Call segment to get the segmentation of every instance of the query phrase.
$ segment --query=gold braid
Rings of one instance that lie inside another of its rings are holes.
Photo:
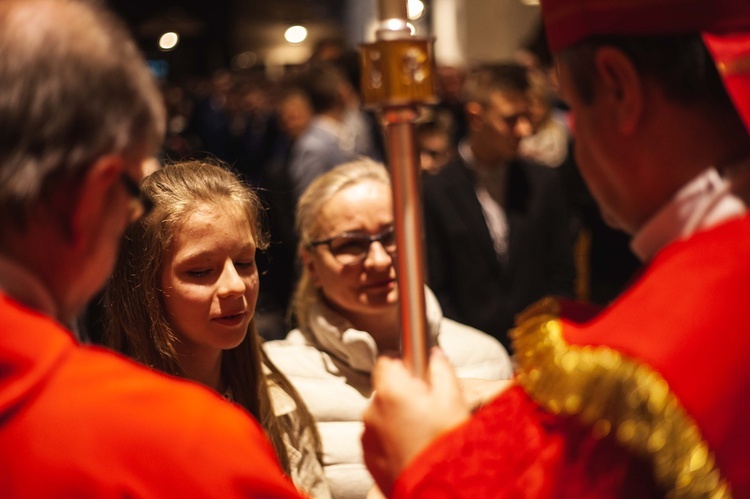
[[[703,439],[696,423],[687,413],[660,374],[648,366],[628,358],[607,347],[569,346],[563,338],[559,303],[552,299],[545,299],[529,308],[518,319],[519,326],[511,332],[518,362],[517,381],[535,401],[552,413],[576,417],[590,428],[594,438],[603,438],[612,432],[618,442],[626,448],[650,460],[657,482],[668,491],[668,497],[683,498],[693,497],[732,498],[731,489],[716,465],[714,456]]]

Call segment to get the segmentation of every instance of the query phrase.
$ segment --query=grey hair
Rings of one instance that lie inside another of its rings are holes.
[[[159,89],[143,58],[127,30],[117,18],[96,3],[82,0],[10,0],[0,4],[0,227],[11,221],[23,227],[30,207],[46,198],[49,188],[61,180],[74,179],[82,174],[99,158],[108,154],[119,154],[128,159],[137,159],[154,151],[163,140],[165,113]]]

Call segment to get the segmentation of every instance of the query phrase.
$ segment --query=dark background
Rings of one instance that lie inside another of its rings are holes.
[[[344,23],[347,0],[111,0],[106,3],[122,17],[131,29],[148,60],[159,60],[168,62],[170,78],[179,78],[188,74],[203,76],[217,69],[229,66],[233,56],[244,51],[262,51],[264,47],[278,43],[278,39],[271,39],[264,28],[273,25],[291,25],[296,24],[332,26],[340,28]],[[157,43],[161,34],[168,31],[177,31],[181,38],[180,45],[175,50],[167,52],[160,51]]]

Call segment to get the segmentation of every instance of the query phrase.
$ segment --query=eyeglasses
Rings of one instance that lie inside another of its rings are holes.
[[[122,172],[120,176],[120,180],[127,193],[131,196],[129,207],[130,215],[130,220],[134,221],[149,214],[153,208],[153,202],[144,195],[139,185],[130,177],[126,173]]]
[[[379,242],[392,258],[396,253],[397,248],[394,227],[390,227],[375,235],[371,236],[353,233],[346,233],[323,240],[314,241],[309,244],[310,247],[315,247],[321,245],[326,245],[331,253],[337,261],[343,265],[348,266],[360,264],[366,260],[373,242]]]

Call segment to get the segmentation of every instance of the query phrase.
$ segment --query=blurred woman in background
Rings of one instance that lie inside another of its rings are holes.
[[[363,498],[374,484],[363,463],[360,439],[362,430],[361,415],[372,393],[370,375],[376,357],[383,352],[398,352],[400,348],[399,296],[394,259],[397,253],[389,176],[384,166],[366,158],[337,167],[317,178],[305,191],[298,204],[296,224],[300,241],[299,251],[303,266],[302,273],[293,301],[293,310],[298,326],[284,340],[268,342],[265,346],[267,354],[295,386],[313,414],[323,441],[324,468],[334,498]],[[481,332],[443,317],[436,298],[426,288],[427,320],[430,346],[439,345],[456,368],[459,378],[508,379],[513,373],[507,351],[495,339]]]

